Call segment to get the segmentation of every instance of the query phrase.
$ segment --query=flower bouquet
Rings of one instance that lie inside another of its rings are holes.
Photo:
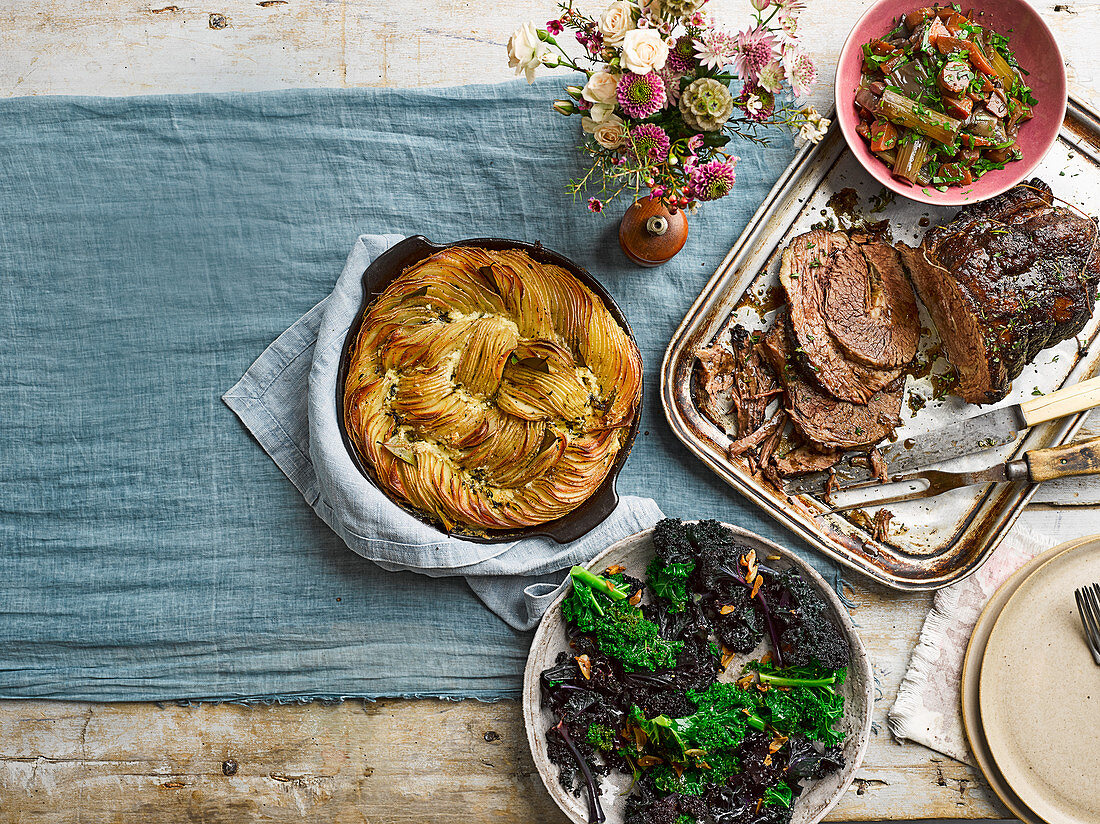
[[[562,13],[541,29],[528,22],[514,33],[508,43],[509,64],[532,81],[537,67],[565,67],[585,74],[585,84],[565,86],[569,98],[555,101],[552,107],[563,115],[578,114],[585,137],[581,149],[591,163],[588,173],[568,186],[575,197],[596,188],[587,202],[591,212],[602,212],[604,205],[626,190],[659,201],[671,213],[728,195],[735,183],[738,157],[727,149],[733,138],[767,142],[761,132],[767,127],[783,127],[798,131],[803,139],[817,142],[830,124],[811,107],[798,108],[790,98],[806,97],[817,77],[814,64],[799,42],[798,19],[804,0],[752,0],[753,22],[737,35],[725,32],[701,11],[707,0],[615,0],[597,18],[581,13],[570,0],[558,5]],[[583,50],[579,57],[570,56],[556,38],[569,29]]]

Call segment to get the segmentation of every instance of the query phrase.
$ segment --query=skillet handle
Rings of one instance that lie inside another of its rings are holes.
[[[1032,481],[1037,482],[1071,476],[1081,475],[1100,474],[1100,437],[1085,442],[1042,449],[1033,449],[1025,454]]]

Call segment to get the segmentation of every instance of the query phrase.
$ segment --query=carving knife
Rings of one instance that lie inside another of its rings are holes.
[[[886,484],[873,481],[849,486],[830,496],[827,501],[834,513],[862,507],[875,507],[891,503],[935,496],[956,488],[977,484],[1003,482],[1023,482],[1034,483],[1077,475],[1100,474],[1100,437],[1085,442],[1049,448],[1038,448],[1026,452],[1023,459],[998,464],[974,472],[951,472],[933,469],[928,469],[894,477]]]
[[[1013,442],[1019,432],[1037,424],[1100,406],[1100,377],[1095,377],[1037,398],[948,424],[939,429],[877,447],[887,466],[888,477],[909,473],[921,468]],[[866,451],[846,452],[833,468],[832,489],[836,490],[873,480],[874,476]],[[831,474],[827,471],[810,473],[793,479],[784,486],[788,494],[824,494]]]

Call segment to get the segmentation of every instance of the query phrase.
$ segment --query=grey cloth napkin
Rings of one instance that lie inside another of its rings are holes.
[[[572,544],[558,544],[546,538],[531,538],[509,543],[483,544],[449,538],[400,509],[360,473],[345,449],[339,429],[335,398],[337,374],[344,339],[362,304],[362,274],[377,256],[403,238],[397,235],[365,235],[358,237],[332,293],[304,315],[267,348],[223,398],[322,519],[357,553],[388,571],[407,570],[435,577],[462,576],[482,602],[511,626],[520,630],[532,629],[562,587],[568,567],[586,561],[615,541],[653,525],[663,514],[653,499],[625,496],[606,521]]]

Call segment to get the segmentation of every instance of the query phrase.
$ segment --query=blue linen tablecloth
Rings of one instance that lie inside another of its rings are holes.
[[[590,268],[614,294],[633,325],[647,370],[641,434],[620,478],[620,492],[650,496],[670,515],[723,518],[789,544],[792,539],[689,455],[670,432],[659,408],[657,376],[665,345],[690,303],[793,155],[789,140],[780,137],[770,148],[742,145],[736,193],[693,216],[687,249],[670,264],[652,271],[631,266],[616,247],[617,216],[591,216],[563,190],[580,169],[574,126],[549,110],[555,82],[433,90],[310,90],[250,94],[107,98],[44,97],[0,100],[0,617],[0,697],[117,700],[423,695],[493,698],[517,694],[530,635],[512,630],[482,606],[462,580],[387,572],[355,555],[327,528],[219,398],[268,344],[331,290],[354,238],[365,233],[423,234],[436,241],[492,234],[542,242]]]

